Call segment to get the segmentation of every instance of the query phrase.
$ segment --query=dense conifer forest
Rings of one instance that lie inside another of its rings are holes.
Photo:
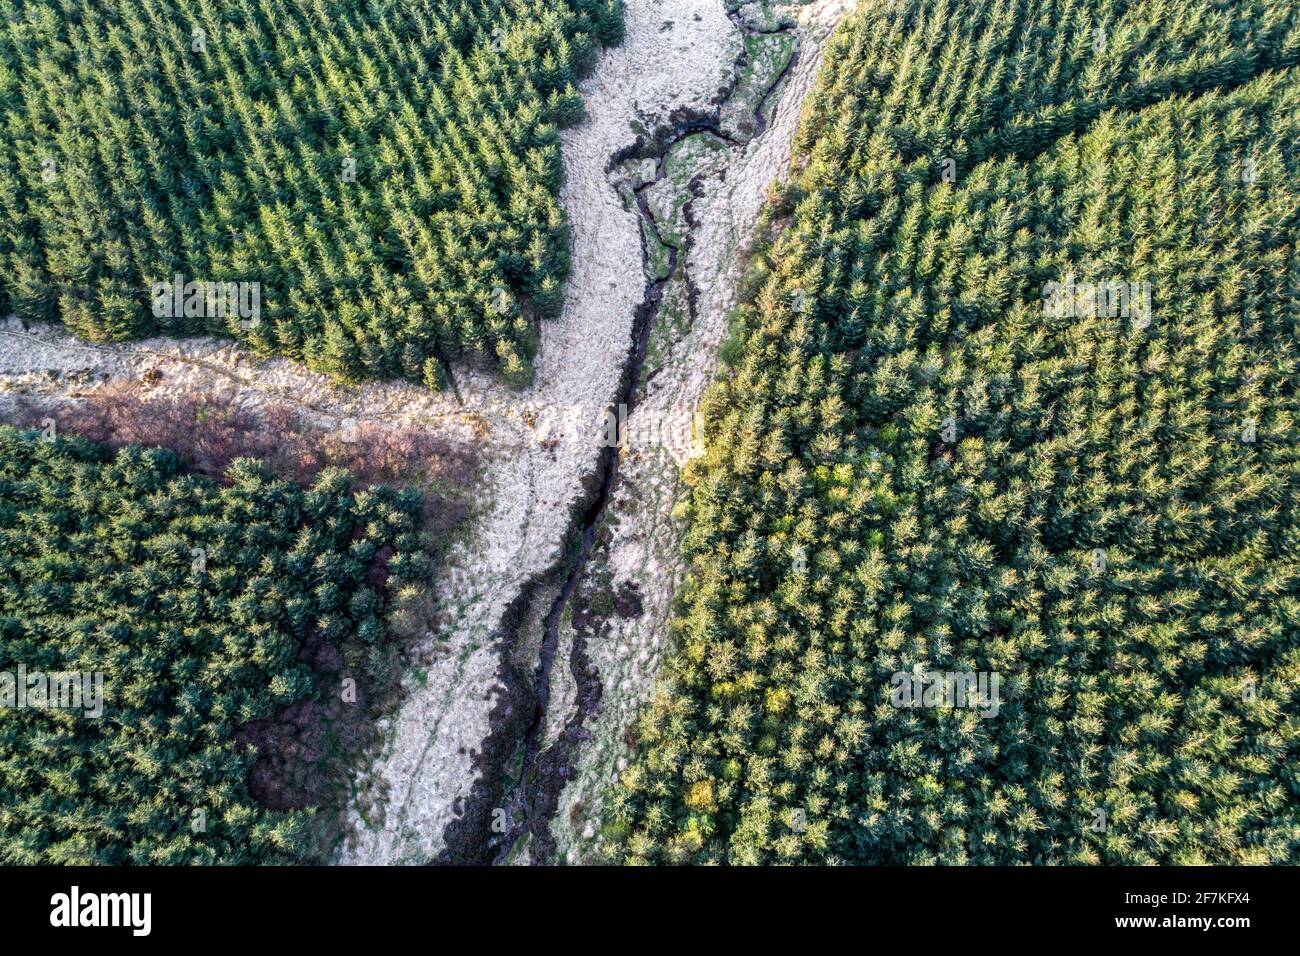
[[[688,468],[688,578],[673,627],[678,649],[659,697],[640,725],[640,755],[621,776],[607,824],[625,862],[1086,864],[1295,863],[1300,855],[1300,467],[1296,439],[1300,266],[1300,13],[1293,3],[1205,0],[924,0],[861,5],[832,42],[797,145],[796,179],[773,209],[725,355],[728,366],[707,401],[707,454]],[[988,676],[977,699],[928,693],[945,674]]]
[[[110,4],[72,0],[3,0],[0,10],[0,311],[33,320],[60,320],[88,339],[114,341],[155,334],[230,333],[261,353],[285,354],[345,380],[403,377],[441,388],[449,361],[461,359],[492,366],[513,382],[529,378],[538,320],[557,314],[568,264],[568,228],[556,198],[562,175],[557,129],[583,116],[575,84],[601,44],[619,41],[623,24],[617,0],[304,0],[248,0],[214,5],[193,0],[131,0]],[[157,285],[250,283],[242,311],[192,295],[159,299]]]
[[[753,143],[718,139],[719,177],[683,176],[680,248],[691,326],[662,355],[697,372],[680,385],[689,412],[713,365],[690,366],[725,318],[708,303],[738,301],[704,405],[704,446],[681,470],[682,497],[643,495],[621,512],[613,489],[659,490],[608,447],[515,459],[475,408],[475,448],[403,408],[345,420],[248,371],[283,401],[243,403],[167,380],[161,365],[129,374],[15,361],[5,381],[24,429],[0,425],[0,865],[337,862],[341,824],[355,826],[351,860],[447,860],[461,839],[480,860],[551,862],[557,820],[574,830],[563,859],[643,864],[1296,864],[1300,851],[1300,5],[1279,0],[862,0],[826,43],[763,6],[714,18],[748,42],[781,32],[791,66],[769,91],[773,132],[752,154],[784,157],[795,115],[780,97],[815,50],[826,54],[795,138],[790,181],[770,190],[738,291],[699,277],[731,276],[741,219],[716,263],[692,216],[756,208],[768,176],[741,162]],[[623,33],[621,0],[0,0],[0,316],[59,323],[92,342],[218,334],[349,382],[401,378],[440,390],[458,362],[527,384],[542,322],[559,314],[570,263],[559,132],[584,118],[576,83]],[[640,147],[711,124],[730,96],[667,76],[664,110],[635,85],[599,102]],[[648,240],[626,266],[640,311],[609,365],[654,398],[641,364],[663,304]],[[585,567],[606,572],[629,667],[621,678],[573,623]],[[639,8],[627,39],[641,41],[601,94],[665,48],[726,51],[722,33],[685,32]],[[429,593],[452,533],[475,507],[512,499],[529,499],[465,547],[442,595]],[[674,500],[686,571],[680,585],[651,547],[617,550],[600,533],[628,528],[670,542]],[[581,175],[596,209],[621,186],[607,122],[586,146],[611,150],[605,177]],[[422,695],[405,721],[375,722],[401,694]],[[581,333],[604,348],[609,297]],[[593,776],[602,807],[561,799]],[[613,591],[613,572],[643,573],[644,591]],[[58,351],[48,340],[13,331],[22,349]],[[481,554],[526,568],[514,584]],[[658,673],[655,700],[626,724]],[[656,627],[676,587],[669,635]],[[428,659],[401,656],[417,637]]]
[[[389,651],[406,602],[432,573],[419,526],[419,495],[376,486],[354,494],[347,472],[326,469],[308,487],[280,480],[250,459],[235,460],[219,483],[186,472],[180,458],[167,450],[130,447],[115,453],[84,440],[0,427],[0,689],[7,695],[0,713],[0,864],[238,863],[282,862],[317,856],[321,831],[313,812],[339,733],[356,733],[351,714],[396,680]],[[275,725],[288,710],[299,724],[290,733]],[[54,689],[53,676],[72,674],[77,686]]]

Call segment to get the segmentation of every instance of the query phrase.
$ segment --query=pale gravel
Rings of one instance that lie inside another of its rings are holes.
[[[489,731],[488,717],[495,700],[497,650],[491,641],[506,607],[530,579],[539,577],[560,561],[572,505],[582,496],[581,478],[596,471],[600,450],[596,439],[604,407],[614,397],[629,347],[635,309],[642,299],[645,285],[637,219],[622,203],[605,170],[613,154],[635,142],[633,120],[653,129],[678,108],[703,109],[729,78],[738,39],[718,0],[628,0],[625,6],[626,37],[619,47],[603,51],[592,75],[581,84],[588,120],[563,135],[564,185],[560,197],[573,228],[572,271],[560,320],[544,326],[535,386],[527,396],[536,411],[570,423],[576,408],[579,435],[563,435],[554,455],[541,448],[489,459],[486,514],[474,531],[474,551],[456,585],[467,602],[445,658],[430,671],[426,688],[411,694],[395,718],[377,773],[390,799],[384,823],[365,830],[340,855],[342,862],[422,861],[436,857],[458,798],[467,796],[477,780],[472,758]]]

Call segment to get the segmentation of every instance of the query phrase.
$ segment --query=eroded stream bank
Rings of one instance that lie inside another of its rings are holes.
[[[532,702],[528,729],[509,756],[500,753],[498,802],[491,803],[491,769],[486,767],[472,821],[493,861],[544,863],[598,856],[599,789],[608,784],[630,739],[616,718],[643,704],[666,640],[666,607],[676,583],[676,534],[670,515],[679,470],[698,440],[693,412],[710,371],[738,274],[740,244],[752,228],[767,185],[785,175],[799,104],[810,83],[821,42],[838,17],[824,4],[774,9],[751,4],[726,13],[740,43],[727,81],[705,109],[681,108],[611,157],[606,174],[626,208],[638,214],[645,292],[637,311],[619,393],[608,414],[620,447],[603,447],[597,485],[570,534],[572,543],[562,576],[552,575],[545,615],[521,616],[515,644],[530,644],[522,632],[530,626],[541,630],[534,684],[517,695],[517,703]],[[637,635],[636,680],[629,682],[602,660],[623,632]],[[615,553],[624,559],[643,559],[637,575],[616,582],[611,572]],[[646,550],[645,524],[672,530]],[[447,845],[471,843],[466,827]],[[642,412],[643,400],[657,404],[652,415]],[[604,654],[589,645],[605,641]],[[653,511],[628,507],[635,501]]]
[[[456,380],[466,405],[489,419],[483,501],[468,543],[453,550],[437,587],[444,596],[445,625],[430,645],[428,666],[408,680],[405,703],[385,728],[385,750],[358,782],[352,833],[337,855],[340,862],[545,862],[599,857],[597,825],[603,794],[627,745],[623,732],[647,698],[667,639],[667,610],[678,576],[678,529],[671,516],[695,407],[710,376],[735,290],[742,243],[752,230],[768,186],[786,173],[800,103],[811,84],[822,40],[852,0],[825,0],[773,10],[753,3],[730,13],[719,0],[625,0],[625,41],[601,53],[594,72],[580,84],[588,119],[562,135],[565,178],[560,197],[573,230],[572,267],[561,317],[542,326],[534,385],[519,395],[468,374]],[[602,423],[610,406],[622,406],[633,436],[623,449],[601,448]],[[645,422],[656,437],[636,438]]]
[[[648,700],[670,643],[668,624],[672,597],[683,572],[680,547],[683,528],[672,512],[681,492],[679,476],[684,460],[697,450],[679,437],[696,433],[695,411],[714,370],[743,269],[743,247],[750,239],[771,185],[788,177],[791,148],[802,104],[816,74],[825,38],[853,4],[835,1],[766,10],[752,6],[744,9],[761,32],[781,31],[783,14],[794,20],[791,55],[767,91],[758,96],[756,132],[747,143],[727,150],[728,163],[694,172],[688,179],[690,198],[681,211],[688,231],[681,249],[683,264],[678,285],[667,290],[647,357],[637,412],[630,419],[635,440],[623,456],[620,473],[574,603],[579,604],[561,635],[561,657],[570,650],[570,692],[553,694],[573,700],[580,668],[587,665],[598,673],[603,700],[599,712],[582,724],[583,742],[567,773],[549,828],[558,861],[577,862],[603,859],[602,811],[605,793],[618,776],[635,741],[635,717]],[[571,732],[579,707],[565,715],[554,703],[551,733]],[[627,595],[636,595],[635,613],[629,613]]]

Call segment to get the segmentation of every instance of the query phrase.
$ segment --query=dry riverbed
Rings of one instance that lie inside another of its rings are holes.
[[[673,518],[681,467],[695,450],[699,432],[694,410],[713,374],[743,265],[742,246],[750,238],[770,184],[786,178],[801,104],[814,79],[826,37],[851,5],[836,1],[789,7],[748,5],[739,11],[748,57],[738,66],[735,95],[719,109],[718,136],[705,130],[678,141],[666,159],[667,173],[650,189],[659,191],[649,206],[661,240],[679,247],[683,262],[663,291],[634,409],[628,417],[628,443],[621,456],[618,481],[602,515],[593,550],[578,587],[579,598],[560,631],[560,655],[570,666],[556,666],[546,735],[557,747],[566,736],[579,742],[568,748],[563,785],[550,817],[546,856],[565,862],[600,860],[602,799],[624,765],[637,714],[651,696],[661,662],[669,649],[668,624],[671,600],[682,571],[680,548],[681,523]],[[583,696],[600,701],[592,714],[582,715]]]

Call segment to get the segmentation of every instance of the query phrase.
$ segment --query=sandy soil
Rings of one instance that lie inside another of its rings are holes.
[[[251,356],[231,342],[212,339],[148,339],[126,345],[99,345],[76,338],[59,327],[38,326],[26,329],[16,318],[0,319],[0,410],[20,396],[51,403],[78,399],[111,382],[131,382],[141,395],[155,397],[180,396],[198,390],[215,392],[242,406],[257,407],[273,402],[296,405],[313,424],[345,430],[354,422],[371,421],[398,424],[424,424],[466,439],[489,432],[490,421],[478,408],[459,406],[451,395],[440,395],[407,383],[372,384],[361,388],[345,388],[288,360],[264,360]]]

